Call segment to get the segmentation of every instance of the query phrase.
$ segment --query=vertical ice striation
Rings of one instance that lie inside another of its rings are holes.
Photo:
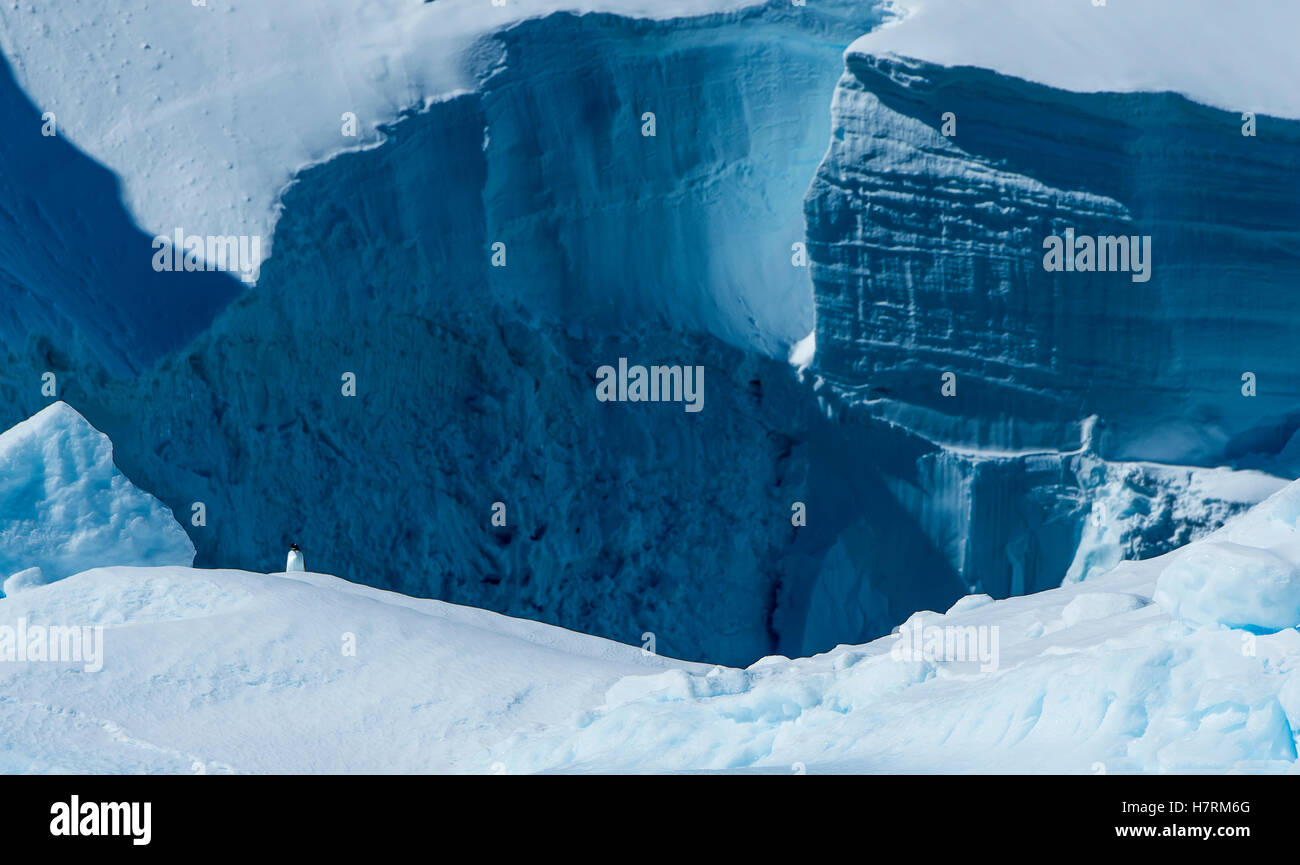
[[[810,371],[826,383],[824,401],[848,423],[888,422],[940,447],[924,460],[947,477],[899,500],[936,539],[948,530],[947,563],[975,590],[1012,595],[1103,572],[1121,559],[1153,556],[1198,536],[1277,487],[1279,480],[1256,472],[1209,471],[1195,466],[1256,466],[1291,475],[1299,469],[1287,445],[1300,423],[1294,369],[1300,350],[1289,331],[1300,309],[1293,287],[1299,237],[1300,122],[1265,117],[1266,138],[1242,136],[1242,117],[1167,93],[1073,93],[970,67],[949,67],[851,47],[833,101],[830,146],[806,199],[808,238],[817,310],[816,355]],[[1052,272],[1045,268],[1045,242],[1053,236],[1151,238],[1146,272]],[[865,590],[844,567],[842,576],[823,570],[813,616],[854,616]],[[1248,383],[1269,382],[1250,397]]]
[[[1293,283],[1300,258],[1300,122],[1261,117],[1266,134],[1246,138],[1239,114],[1207,108],[1172,94],[1070,93],[972,68],[951,68],[851,51],[833,105],[831,146],[807,199],[808,231],[817,306],[817,370],[847,399],[938,441],[984,450],[1073,449],[1081,444],[1083,418],[1098,415],[1097,449],[1104,457],[1212,464],[1279,452],[1300,424],[1300,389],[1290,372],[1300,360],[1292,325],[1300,310]],[[1070,231],[1077,236],[1150,237],[1149,281],[1135,281],[1129,272],[1052,272],[1044,269],[1044,239]],[[946,371],[956,375],[957,397],[943,397],[938,383]],[[1254,373],[1258,396],[1243,397],[1244,374]],[[954,117],[955,135],[943,135],[944,114]]]

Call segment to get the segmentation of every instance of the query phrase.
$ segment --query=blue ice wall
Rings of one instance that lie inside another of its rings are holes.
[[[122,204],[116,177],[57,136],[44,136],[42,114],[20,90],[6,61],[0,56],[0,124],[6,132],[0,139],[0,344],[13,355],[20,353],[42,370],[85,374],[92,365],[117,373],[133,373],[182,346],[209,325],[218,312],[244,289],[238,281],[218,272],[158,273],[152,269],[152,237],[137,228]]]
[[[869,9],[849,18],[842,3],[807,10],[774,4],[732,15],[667,22],[632,21],[604,15],[559,16],[515,28],[483,46],[481,97],[489,173],[483,193],[488,219],[487,236],[527,252],[530,267],[498,269],[490,274],[495,295],[511,300],[522,298],[538,313],[611,331],[654,321],[715,336],[746,350],[781,357],[813,328],[813,307],[806,269],[792,267],[792,244],[803,240],[802,197],[826,147],[829,124],[826,108],[843,45],[875,23]],[[643,134],[651,114],[656,134]]]
[[[1106,224],[1130,222],[1133,202],[1109,203],[1123,181],[1161,202],[1182,193],[1132,138],[1133,159],[1090,155],[1089,124],[1079,120],[1077,160],[1100,159],[1098,191],[1066,185],[1033,211],[1032,143],[1013,148],[994,140],[1017,117],[1076,116],[1074,99],[1043,90],[1032,108],[972,94],[959,116],[990,164],[968,171],[972,156],[923,137],[933,105],[903,109],[912,94],[874,95],[891,86],[855,72],[841,80],[843,46],[873,25],[853,2],[796,9],[775,2],[765,8],[676,23],[562,14],[526,23],[478,44],[479,90],[394,122],[384,145],[305,170],[286,194],[273,249],[256,289],[239,293],[210,326],[198,315],[192,331],[151,324],[136,358],[40,318],[52,307],[92,333],[99,309],[70,297],[17,305],[2,390],[13,421],[43,405],[35,379],[49,361],[24,340],[39,335],[64,353],[65,398],[112,438],[121,470],[184,518],[202,501],[207,525],[187,525],[201,564],[277,570],[290,540],[305,548],[308,567],[375,585],[521,615],[636,644],[650,631],[663,654],[743,665],[766,653],[803,654],[884,634],[916,609],[942,609],[972,589],[1003,595],[1049,587],[1065,576],[1090,508],[1077,446],[1083,410],[1100,411],[1121,430],[1140,396],[1115,397],[1172,343],[1149,305],[1127,325],[1050,287],[1045,299],[1017,288],[1042,240],[1017,220],[1049,213]],[[673,404],[599,404],[594,394],[596,368],[618,360],[704,366],[705,410],[694,415]],[[783,359],[786,347],[811,329],[816,306],[818,366],[802,379]],[[87,277],[101,300],[126,292],[109,258]],[[938,370],[959,363],[962,401],[938,402]],[[791,244],[806,237],[815,256],[813,272],[791,266]],[[940,441],[977,448],[1040,447],[1036,455],[959,453]],[[1288,177],[1271,157],[1232,171]],[[790,524],[793,502],[807,505],[807,526]],[[507,267],[490,265],[495,242],[506,244]],[[507,526],[491,525],[493,503],[506,504]],[[342,395],[341,376],[355,373],[357,397]],[[642,136],[644,113],[654,112],[658,135]],[[1156,284],[1167,305],[1182,302],[1169,284]],[[1142,392],[1174,412],[1178,397]]]
[[[1243,136],[1241,114],[1206,108],[1172,94],[1074,94],[978,70],[851,54],[836,97],[831,145],[807,199],[808,231],[817,301],[818,369],[852,402],[872,402],[872,411],[939,441],[996,449],[1057,449],[1078,447],[1082,418],[1100,416],[1098,448],[1106,456],[1214,465],[1279,452],[1300,425],[1299,343],[1293,336],[1300,309],[1300,123],[1259,116],[1256,137]],[[1150,235],[1153,262],[1149,282],[1137,283],[1126,273],[1047,272],[1042,239],[1071,227],[1080,235]],[[938,383],[943,372],[954,372],[960,382],[956,398],[943,397]],[[1256,374],[1258,396],[1242,396],[1245,372]],[[955,115],[955,135],[942,135],[944,113]]]
[[[829,133],[828,102],[844,45],[874,22],[824,13],[797,16],[775,3],[768,9],[685,22],[645,23],[604,16],[559,15],[522,25],[479,45],[484,75],[479,91],[400,120],[383,146],[305,171],[286,195],[274,246],[255,290],[245,293],[194,343],[140,378],[69,384],[64,396],[114,439],[121,468],[183,515],[203,501],[208,523],[188,527],[202,564],[276,569],[290,539],[306,549],[308,566],[369,583],[536,618],[634,643],[653,631],[659,652],[740,664],[802,640],[802,597],[845,493],[811,489],[808,439],[826,420],[783,356],[812,326],[807,270],[791,266],[791,245],[802,238],[801,200]],[[678,405],[606,405],[594,399],[595,370],[620,358],[705,367],[705,409],[693,415]],[[800,537],[789,521],[794,500],[806,501],[819,528]],[[508,267],[491,267],[491,244],[506,243]],[[340,377],[355,372],[359,396],[342,396]],[[506,504],[507,527],[489,523],[496,501]],[[641,135],[645,111],[656,113],[657,136]],[[882,487],[865,463],[863,489]]]

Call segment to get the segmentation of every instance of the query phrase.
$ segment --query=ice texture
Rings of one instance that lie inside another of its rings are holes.
[[[1222,542],[1201,544],[1177,555],[1161,574],[1154,600],[1178,619],[1192,625],[1220,624],[1231,627],[1271,632],[1300,625],[1300,572],[1294,562],[1274,551]]]
[[[635,643],[651,632],[666,653],[741,666],[767,654],[803,655],[885,634],[916,609],[943,610],[970,593],[1002,597],[1098,578],[1124,560],[1151,557],[1192,541],[1271,492],[1299,468],[1292,321],[1297,123],[1260,113],[1260,136],[1243,139],[1238,114],[1168,93],[1104,92],[890,53],[884,42],[842,51],[887,16],[876,3],[608,5],[658,20],[515,5],[453,28],[468,3],[339,5],[327,15],[289,1],[220,12],[172,4],[127,18],[72,0],[49,10],[4,9],[0,38],[15,75],[0,77],[10,198],[3,195],[0,402],[10,423],[42,407],[41,375],[57,374],[60,394],[114,440],[121,468],[180,514],[205,502],[207,524],[187,526],[203,565],[273,571],[296,540],[314,568],[415,594],[482,606]],[[276,231],[254,290],[218,274],[153,274],[141,244],[178,224],[193,232]],[[1042,233],[1067,227],[1153,234],[1152,281],[1042,271]],[[600,404],[592,396],[594,370],[619,358],[706,367],[707,410]],[[211,82],[193,90],[185,124],[175,120],[175,80]],[[63,138],[39,136],[43,111],[55,112]],[[1225,41],[1207,66],[1229,64],[1242,45]],[[358,138],[339,132],[346,111],[358,113]],[[271,61],[265,45],[305,31]],[[1242,395],[1243,373],[1258,376],[1258,397]],[[357,397],[340,393],[344,374],[356,374]],[[947,110],[957,116],[954,138],[939,131]],[[955,374],[956,396],[941,396],[943,373]],[[507,525],[490,523],[496,501],[507,507]],[[910,33],[907,15],[879,37]],[[794,504],[806,505],[807,525],[790,523]],[[642,136],[645,113],[655,113],[657,135]],[[796,267],[805,240],[813,267]],[[509,265],[490,264],[500,242]]]
[[[946,68],[909,59],[850,51],[834,100],[831,145],[807,198],[809,246],[817,307],[816,370],[851,401],[937,441],[999,452],[1078,448],[1089,422],[1097,451],[1104,458],[1219,465],[1280,453],[1300,422],[1293,408],[1300,393],[1288,373],[1300,358],[1288,324],[1300,314],[1300,299],[1289,289],[1295,264],[1288,250],[1300,242],[1300,202],[1288,192],[1300,178],[1300,122],[1268,117],[1268,134],[1245,138],[1240,117],[1172,94],[1071,93],[969,67]],[[1151,281],[1135,284],[1128,273],[1045,271],[1043,240],[1068,229],[1085,236],[1151,236]],[[942,395],[943,374],[955,375],[956,396]],[[955,135],[942,135],[946,111],[955,115]],[[1257,382],[1257,396],[1245,396],[1246,372]]]
[[[135,487],[114,467],[112,443],[65,403],[57,402],[0,435],[0,577],[6,594],[48,583],[89,568],[105,565],[191,565],[194,557],[194,547],[168,508]]]

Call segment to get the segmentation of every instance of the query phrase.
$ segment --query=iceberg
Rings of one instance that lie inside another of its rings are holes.
[[[652,631],[665,653],[737,663],[801,645],[800,596],[845,498],[829,465],[809,490],[811,438],[838,435],[787,362],[788,349],[814,329],[808,270],[791,262],[803,234],[802,199],[830,135],[827,102],[839,75],[842,49],[883,17],[876,6],[842,2],[804,10],[775,3],[668,21],[601,14],[538,16],[474,39],[461,59],[472,87],[394,115],[373,141],[298,170],[281,196],[273,247],[252,289],[243,290],[201,332],[131,376],[105,371],[95,352],[70,349],[59,391],[112,438],[122,470],[168,503],[206,506],[206,526],[187,526],[201,565],[277,570],[288,542],[299,542],[312,567],[413,594],[490,608],[626,641]],[[648,366],[704,368],[702,412],[671,405],[599,402],[596,371],[622,357]],[[44,358],[15,351],[11,412],[35,410]],[[195,211],[143,222],[153,231],[252,233],[262,229],[203,227],[194,190]],[[808,553],[785,555],[799,537],[789,519],[796,500],[810,505]],[[30,60],[21,79],[40,103],[43,87]],[[657,117],[657,135],[641,134],[647,110]],[[13,48],[18,58],[43,50],[39,41]],[[130,41],[160,48],[165,42],[141,32]],[[88,117],[66,117],[72,140]],[[505,506],[506,525],[491,524],[495,503]],[[178,279],[225,274],[163,273]]]
[[[384,588],[497,610],[625,642],[652,636],[671,655],[741,666],[767,655],[801,656],[882,636],[913,611],[1094,581],[1125,560],[1150,558],[1202,537],[1300,472],[1292,338],[1297,121],[1285,74],[1285,32],[1254,11],[1218,15],[1243,39],[1196,42],[1212,62],[1186,61],[1167,0],[1046,12],[1024,3],[914,2],[513,2],[507,7],[409,3],[265,4],[222,16],[182,4],[127,18],[71,0],[55,9],[0,9],[0,41],[11,71],[0,83],[15,135],[0,145],[15,160],[0,237],[12,290],[0,294],[1,391],[10,423],[43,407],[42,374],[114,441],[121,470],[180,511],[202,503],[208,521],[187,527],[200,565],[271,571],[294,540],[315,567]],[[621,357],[651,368],[706,371],[705,410],[598,399],[599,370]],[[153,271],[149,235],[256,239],[263,259],[251,289],[225,273]],[[174,81],[202,81],[185,122],[175,122]],[[1044,268],[1044,240],[1069,237],[1068,270]],[[1137,40],[1162,62],[1106,56]],[[58,167],[75,180],[46,191],[38,179]],[[1177,6],[1207,16],[1219,8],[1201,1]],[[92,21],[95,45],[73,36]]]

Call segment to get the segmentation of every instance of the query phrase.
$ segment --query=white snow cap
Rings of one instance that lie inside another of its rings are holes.
[[[0,10],[0,45],[19,83],[41,112],[54,112],[60,134],[121,177],[125,204],[147,233],[170,236],[179,227],[187,235],[260,237],[263,260],[269,254],[280,194],[298,170],[344,151],[372,145],[380,140],[376,125],[396,118],[402,110],[447,97],[474,87],[460,56],[474,39],[520,20],[556,11],[606,11],[654,19],[703,14],[754,5],[761,0],[509,0],[501,7],[484,0],[330,0],[210,0],[200,7],[181,0],[135,0],[129,10],[97,0],[60,0],[56,3],[5,4]],[[356,137],[343,135],[344,114],[355,115]]]
[[[326,4],[308,0],[210,0],[204,7],[170,0],[137,0],[131,13],[93,0],[0,6],[0,45],[19,83],[40,110],[54,112],[60,134],[121,177],[125,204],[149,233],[261,237],[261,256],[268,256],[281,193],[297,171],[344,151],[378,143],[377,125],[395,118],[403,110],[474,88],[462,52],[477,38],[521,20],[557,11],[604,12],[659,19],[712,13],[759,5],[763,0],[510,0],[500,8],[484,0],[339,0]],[[970,64],[1072,90],[1173,90],[1214,106],[1300,118],[1300,94],[1291,84],[1293,40],[1300,24],[1300,3],[1260,2],[1236,6],[1212,0],[1116,0],[1096,8],[1087,0],[890,0],[901,20],[862,37],[849,49],[866,53],[894,53],[947,65]],[[356,137],[343,135],[344,115],[355,115]]]
[[[1174,91],[1200,103],[1232,111],[1247,111],[1300,119],[1300,91],[1294,85],[1296,33],[1300,32],[1300,4],[1283,0],[1265,0],[1236,4],[1213,0],[1111,0],[1102,6],[1086,0],[892,0],[900,19],[856,40],[848,51],[868,55],[898,55],[946,66],[973,66],[1075,92]]]

